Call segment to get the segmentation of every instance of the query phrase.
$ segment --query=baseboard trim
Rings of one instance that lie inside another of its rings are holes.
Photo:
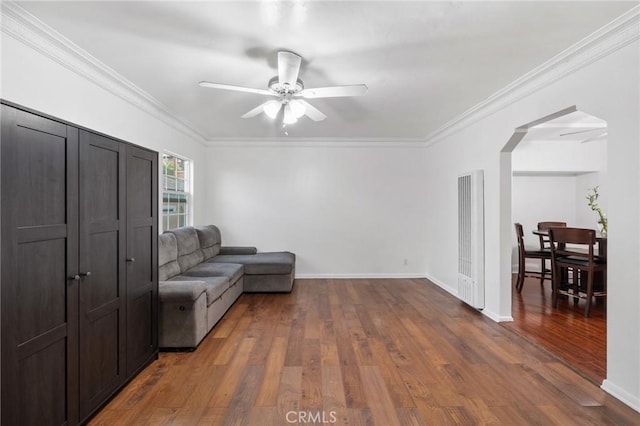
[[[295,279],[422,279],[427,278],[422,274],[296,274]]]
[[[605,379],[600,387],[606,392],[630,407],[636,411],[640,412],[640,397],[635,395],[631,394],[617,385],[613,383],[609,380]]]
[[[426,278],[433,283],[441,288],[454,296],[459,299],[457,288],[454,288],[448,285],[436,278],[428,274],[426,274]]]
[[[502,316],[492,311],[485,308],[481,312],[486,316],[492,320],[496,322],[512,322],[514,321],[512,316]]]
[[[432,276],[427,273],[426,278],[433,283],[449,293],[462,301],[458,295],[457,290]],[[503,316],[499,315],[492,311],[485,308],[479,311],[484,315],[496,322],[512,322],[514,317],[510,316]]]

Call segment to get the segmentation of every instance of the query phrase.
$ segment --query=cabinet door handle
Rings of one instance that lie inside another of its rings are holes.
[[[79,277],[87,277],[91,276],[91,272],[87,271],[88,272],[78,274],[81,276]]]
[[[68,280],[72,280],[76,281],[80,280],[80,275],[76,274],[77,275],[68,278]]]
[[[135,262],[135,258],[131,257],[133,258],[127,258],[126,261],[129,262]]]

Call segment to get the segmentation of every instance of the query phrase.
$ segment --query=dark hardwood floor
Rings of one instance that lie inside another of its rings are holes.
[[[539,280],[534,278],[526,278],[522,293],[515,292],[515,275],[512,296],[512,315],[515,321],[501,324],[505,327],[511,329],[527,339],[539,344],[566,362],[596,384],[600,385],[606,376],[606,299],[597,297],[592,305],[590,317],[584,318],[584,299],[575,305],[572,298],[560,297],[558,308],[551,307],[551,286],[549,281],[545,281],[544,286],[540,286]]]
[[[138,376],[90,422],[94,425],[284,425],[288,424],[389,425],[499,424],[504,425],[551,424],[565,425],[640,424],[640,414],[611,397],[551,354],[484,316],[424,279],[394,280],[297,280],[292,294],[244,294],[194,352],[164,353]]]

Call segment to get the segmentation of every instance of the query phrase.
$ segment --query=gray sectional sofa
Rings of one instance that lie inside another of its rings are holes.
[[[258,253],[256,247],[222,247],[220,230],[214,225],[199,227],[186,227],[170,230],[159,236],[159,297],[160,301],[159,324],[159,347],[164,348],[195,348],[243,292],[291,292],[295,275],[295,254],[288,252],[272,252]]]

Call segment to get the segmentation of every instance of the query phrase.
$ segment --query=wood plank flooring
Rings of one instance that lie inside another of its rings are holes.
[[[573,300],[566,297],[561,297],[557,308],[551,307],[551,291],[550,282],[546,280],[542,288],[538,279],[526,277],[522,292],[515,291],[515,275],[512,295],[512,315],[515,321],[501,324],[528,339],[539,344],[565,361],[597,385],[601,385],[606,376],[606,299],[597,297],[592,305],[590,317],[585,318],[583,314],[585,301],[581,299],[578,305],[574,305]]]
[[[395,280],[297,280],[292,294],[244,294],[194,352],[180,353],[163,353],[90,421],[91,425],[285,425],[290,424],[401,425],[494,424],[498,425],[551,424],[567,425],[640,424],[640,414],[611,397],[553,356],[509,330],[490,320],[423,278]]]

